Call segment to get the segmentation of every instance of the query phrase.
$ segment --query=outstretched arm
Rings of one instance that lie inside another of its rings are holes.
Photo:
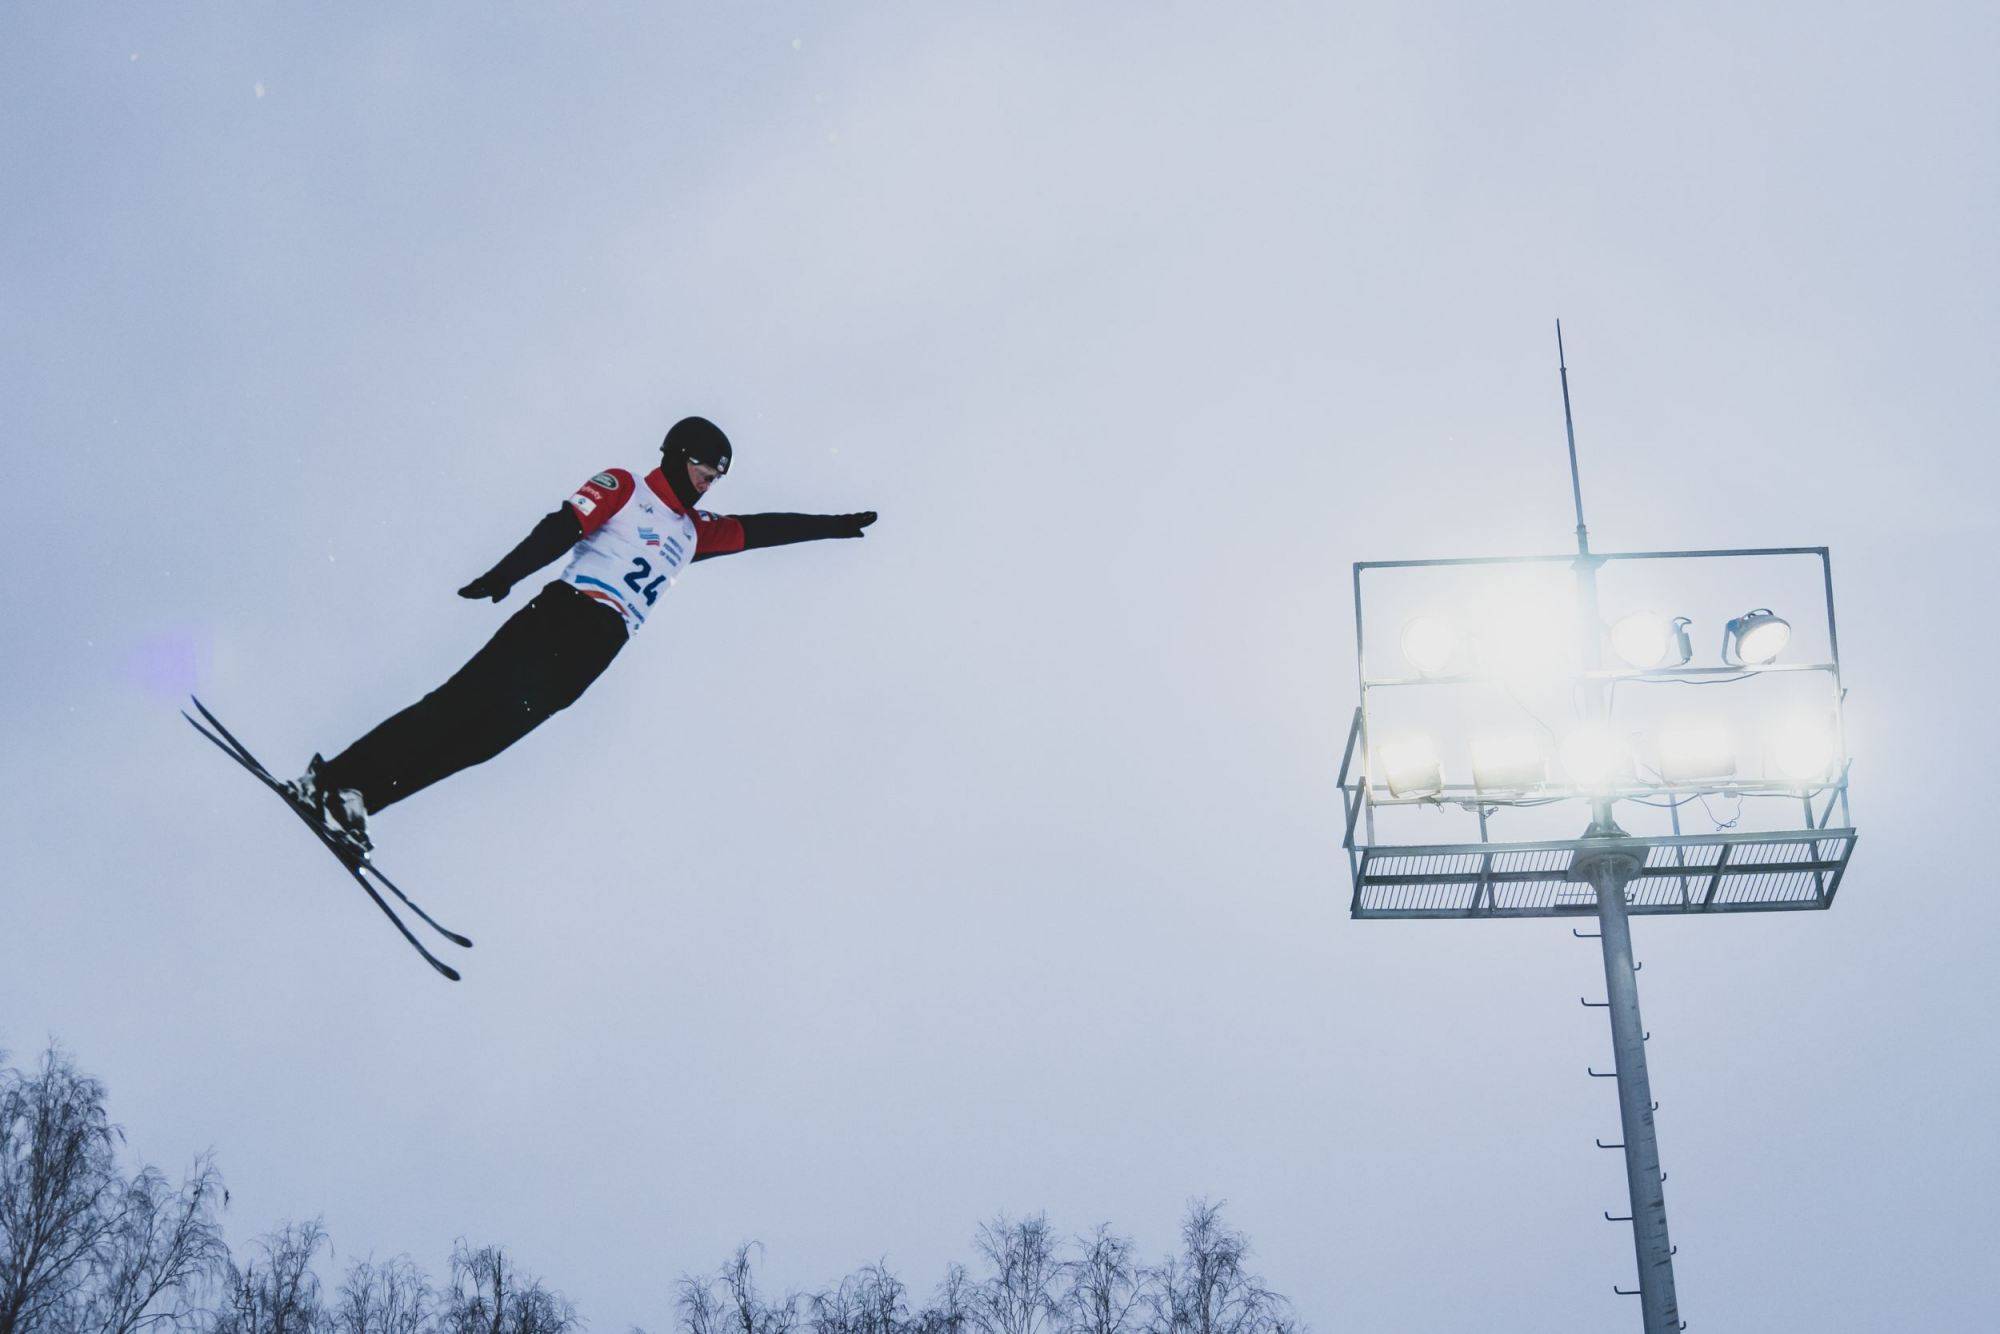
[[[628,502],[636,487],[628,471],[615,468],[595,475],[558,508],[542,518],[533,531],[490,570],[459,590],[460,597],[501,601],[516,582],[556,559],[582,538],[598,530]]]
[[[502,600],[516,582],[546,565],[568,550],[584,535],[583,524],[576,510],[566,502],[540,520],[532,532],[490,570],[459,590],[459,596],[471,599],[489,598],[496,603]]]
[[[697,512],[698,543],[694,561],[751,549],[824,539],[863,537],[863,530],[877,520],[875,511],[838,515],[818,515],[785,513],[721,516]]]

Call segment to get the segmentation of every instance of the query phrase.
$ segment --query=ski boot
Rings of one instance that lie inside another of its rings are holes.
[[[330,833],[362,855],[372,852],[372,843],[367,835],[366,821],[367,813],[362,793],[357,789],[332,787],[325,777],[326,762],[320,754],[314,754],[304,775],[284,783],[285,790],[294,800],[309,810]]]

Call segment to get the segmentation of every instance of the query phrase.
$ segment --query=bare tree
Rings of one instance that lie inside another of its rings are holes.
[[[725,1291],[726,1313],[730,1334],[788,1334],[798,1325],[800,1300],[797,1295],[789,1293],[781,1300],[774,1302],[763,1297],[756,1285],[749,1255],[751,1244],[741,1245],[722,1269],[720,1277]]]
[[[113,1157],[121,1133],[107,1120],[104,1085],[78,1072],[69,1057],[51,1044],[34,1075],[0,1067],[0,1334],[22,1334],[79,1321],[85,1282],[115,1225],[116,1211],[110,1206],[121,1185]]]
[[[450,1286],[445,1293],[439,1326],[443,1334],[568,1334],[581,1326],[573,1306],[558,1293],[544,1287],[539,1279],[522,1276],[504,1249],[493,1245],[471,1250],[462,1240],[453,1249]]]
[[[1065,1281],[1060,1301],[1063,1325],[1068,1334],[1134,1334],[1138,1324],[1144,1271],[1136,1261],[1132,1240],[1114,1233],[1108,1224],[1100,1224],[1090,1236],[1077,1238],[1080,1255],[1063,1265]]]
[[[850,1276],[834,1287],[811,1295],[807,1298],[808,1324],[812,1334],[855,1334],[862,1322]]]
[[[930,1304],[913,1318],[912,1325],[915,1334],[967,1334],[972,1325],[976,1286],[963,1266],[953,1262],[949,1267]]]
[[[1300,1334],[1288,1301],[1247,1269],[1248,1239],[1223,1222],[1220,1206],[1192,1200],[1181,1227],[1181,1250],[1154,1267],[1139,1263],[1133,1241],[1104,1223],[1063,1247],[1043,1215],[1013,1221],[1002,1215],[978,1228],[974,1241],[987,1273],[976,1279],[962,1265],[952,1264],[928,1305],[911,1310],[907,1285],[879,1261],[806,1298],[803,1334]],[[756,1288],[748,1243],[712,1277],[682,1277],[676,1302],[681,1334],[791,1334],[800,1320],[798,1296],[768,1302]]]
[[[1057,1289],[1061,1273],[1054,1232],[1041,1214],[1012,1223],[1003,1215],[979,1227],[974,1245],[991,1270],[988,1278],[974,1289],[971,1310],[976,1326],[986,1334],[1045,1334],[1059,1317]]]
[[[1148,1274],[1146,1334],[1292,1334],[1297,1327],[1287,1300],[1269,1289],[1245,1267],[1250,1248],[1244,1235],[1223,1224],[1219,1205],[1199,1200],[1191,1202],[1181,1229],[1182,1251]]]
[[[683,1334],[722,1334],[727,1328],[723,1305],[716,1296],[708,1279],[683,1275],[677,1284],[676,1307]],[[633,1334],[644,1334],[636,1329]]]
[[[714,1279],[683,1276],[678,1286],[676,1303],[683,1334],[789,1334],[800,1324],[801,1297],[793,1292],[776,1301],[765,1298],[758,1288],[750,1255],[756,1243],[743,1243],[719,1269]]]
[[[427,1275],[406,1257],[396,1257],[384,1262],[358,1261],[351,1266],[332,1306],[330,1323],[334,1334],[429,1334],[437,1302]]]
[[[0,1064],[0,1334],[346,1334],[576,1334],[582,1324],[569,1300],[519,1269],[504,1248],[455,1243],[448,1285],[437,1289],[408,1257],[354,1263],[329,1302],[315,1267],[328,1242],[319,1220],[285,1225],[257,1240],[256,1258],[237,1266],[222,1240],[217,1211],[228,1200],[211,1155],[200,1155],[178,1187],[149,1165],[127,1179],[116,1164],[122,1132],[106,1118],[105,1089],[52,1044],[29,1074]],[[749,1242],[711,1275],[679,1280],[675,1303],[680,1334],[1298,1334],[1290,1303],[1249,1270],[1246,1236],[1223,1223],[1220,1205],[1196,1199],[1181,1224],[1179,1252],[1151,1268],[1137,1263],[1133,1242],[1104,1223],[1065,1246],[1041,1214],[1015,1221],[1002,1214],[977,1228],[973,1243],[987,1273],[977,1278],[953,1263],[927,1305],[913,1311],[907,1285],[880,1260],[809,1296],[766,1297],[757,1283]],[[217,1276],[224,1278],[213,1311],[199,1309]]]
[[[240,1268],[231,1262],[223,1303],[217,1312],[209,1334],[326,1334],[332,1318],[322,1303],[320,1280],[314,1267],[319,1251],[327,1245],[327,1235],[318,1219],[282,1226],[257,1241],[263,1263],[253,1262]]]
[[[83,1326],[100,1334],[133,1334],[162,1325],[177,1331],[193,1327],[198,1303],[210,1281],[227,1270],[228,1254],[216,1212],[224,1186],[209,1154],[198,1157],[179,1189],[171,1188],[162,1174],[148,1165],[120,1188],[113,1205],[112,1224],[93,1267]]]
[[[813,1334],[909,1334],[911,1325],[907,1304],[907,1287],[880,1261],[842,1279],[837,1286],[809,1298],[810,1322]]]

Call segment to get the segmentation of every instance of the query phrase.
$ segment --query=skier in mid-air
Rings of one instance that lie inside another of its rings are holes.
[[[663,441],[660,466],[637,480],[623,468],[597,473],[490,570],[457,591],[462,598],[501,601],[515,584],[568,551],[573,555],[558,580],[550,582],[447,682],[376,727],[329,761],[315,753],[304,775],[283,785],[334,831],[368,851],[367,817],[463,769],[489,760],[582,695],[645,620],[659,596],[691,562],[756,548],[829,538],[860,538],[876,513],[716,515],[697,508],[697,502],[730,467],[733,449],[723,431],[702,417],[675,422]]]

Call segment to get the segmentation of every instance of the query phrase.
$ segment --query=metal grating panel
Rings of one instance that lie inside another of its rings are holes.
[[[1623,840],[1623,846],[1641,858],[1641,869],[1627,892],[1630,913],[1644,915],[1812,909],[1829,907],[1857,836],[1851,828],[1779,833],[1727,833]],[[1595,897],[1588,885],[1567,878],[1581,841],[1525,844],[1486,843],[1416,847],[1370,846],[1356,848],[1354,918],[1436,918],[1558,916],[1595,912]]]

